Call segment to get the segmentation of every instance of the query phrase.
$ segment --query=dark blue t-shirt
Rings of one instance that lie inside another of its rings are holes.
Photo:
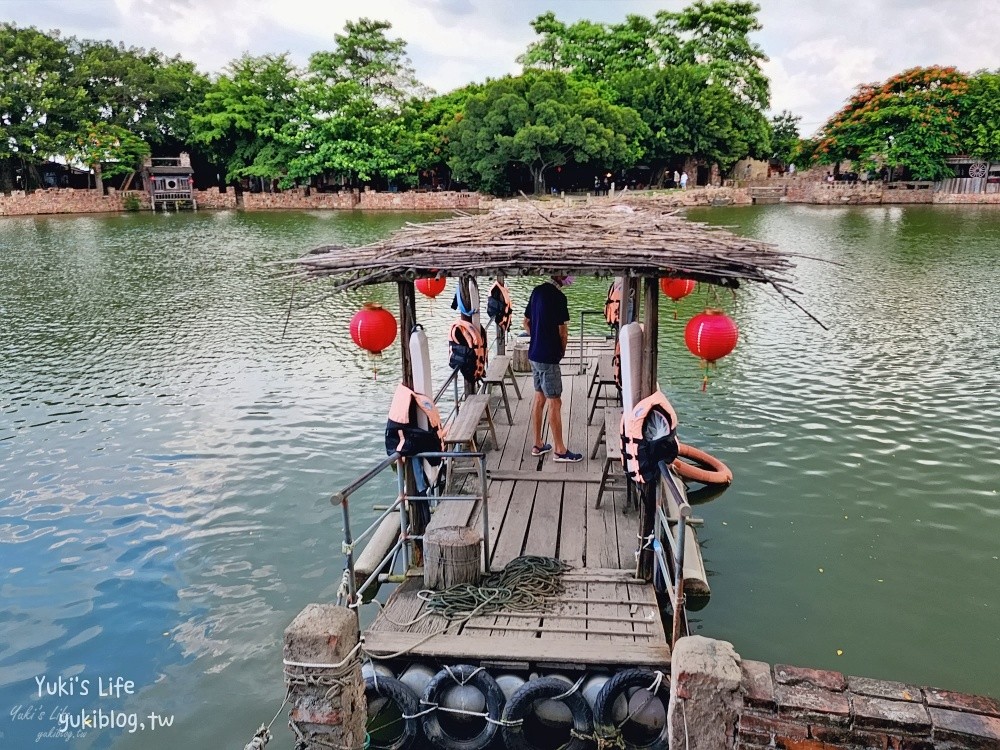
[[[536,362],[554,364],[559,363],[564,353],[559,330],[560,326],[569,322],[567,298],[554,283],[546,282],[535,287],[529,299],[524,315],[529,321],[530,335],[529,360]]]

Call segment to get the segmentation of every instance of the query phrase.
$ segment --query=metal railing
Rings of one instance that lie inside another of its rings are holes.
[[[586,360],[584,354],[584,324],[585,316],[595,316],[597,315],[604,316],[604,310],[580,310],[580,344],[579,365],[578,374],[584,374],[586,370]]]
[[[673,616],[671,635],[671,644],[675,643],[680,636],[687,632],[687,619],[684,590],[684,565],[685,543],[688,520],[692,514],[692,509],[685,496],[678,488],[671,470],[662,460],[659,464],[660,472],[660,482],[657,494],[656,512],[652,542],[655,564],[664,582],[664,587],[672,604]],[[667,505],[664,488],[670,495],[676,506],[677,518],[671,518],[666,511]],[[667,559],[664,541],[669,549],[673,569],[672,574]]]
[[[424,536],[413,533],[410,518],[410,502],[415,501],[428,501],[432,499],[438,502],[480,500],[482,509],[484,571],[489,574],[490,547],[487,479],[484,452],[435,451],[404,458],[398,452],[391,454],[342,489],[331,496],[331,504],[342,507],[344,532],[343,552],[345,556],[345,576],[346,590],[338,596],[338,602],[351,606],[360,601],[364,592],[379,579],[384,569],[394,563],[399,553],[403,552],[404,566],[408,571],[412,558],[412,545]],[[479,483],[479,495],[411,495],[406,492],[404,464],[408,460],[415,461],[425,459],[475,459]],[[398,497],[378,518],[356,537],[352,536],[349,502],[350,496],[394,464],[396,468]],[[356,585],[354,548],[369,536],[394,512],[398,512],[400,519],[400,535],[397,541],[374,567],[373,572],[360,586]]]

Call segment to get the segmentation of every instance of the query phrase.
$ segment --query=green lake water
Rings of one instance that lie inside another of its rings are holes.
[[[380,455],[385,412],[399,371],[390,352],[377,365],[352,345],[346,328],[351,315],[369,297],[396,307],[390,288],[328,297],[324,283],[298,285],[293,316],[285,331],[290,288],[269,264],[325,243],[360,244],[427,214],[201,212],[197,214],[0,218],[0,747],[173,748],[243,747],[260,723],[270,721],[283,697],[280,659],[282,629],[306,603],[334,599],[342,568],[340,517],[327,498]],[[803,305],[830,328],[825,331],[769,289],[752,287],[721,299],[741,328],[740,346],[719,367],[703,394],[697,362],[682,346],[683,322],[711,301],[702,290],[677,305],[663,303],[661,383],[681,417],[681,438],[725,459],[737,478],[728,493],[696,510],[714,596],[692,619],[697,633],[731,641],[744,657],[1000,696],[1000,289],[997,285],[1000,213],[985,208],[832,208],[775,206],[691,212],[697,218],[804,254],[794,278]],[[54,715],[101,709],[155,723],[150,713],[173,720],[170,727],[89,729],[74,738],[37,736],[58,726]],[[418,316],[428,329],[441,373],[451,312],[444,296],[418,300]],[[569,291],[571,312],[601,307],[606,283],[581,279]],[[354,503],[358,526],[393,489],[374,486]],[[120,677],[134,685],[111,696],[97,693]],[[272,747],[292,747],[280,717]],[[513,283],[515,304],[523,304],[530,281]],[[74,695],[47,695],[61,676]]]

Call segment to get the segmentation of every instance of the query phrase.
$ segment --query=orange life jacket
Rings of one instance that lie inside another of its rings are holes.
[[[390,408],[386,426],[385,441],[387,454],[398,452],[404,456],[411,456],[424,452],[439,452],[444,450],[444,431],[438,409],[430,397],[415,392],[401,383],[396,390]],[[425,429],[418,426],[417,409],[425,415],[429,427]],[[435,467],[442,460],[430,458],[426,461]]]
[[[615,279],[609,287],[606,299],[604,310],[605,319],[610,327],[615,328],[619,327],[621,300],[621,283],[620,279]]]
[[[465,378],[474,382],[484,378],[487,362],[486,331],[481,325],[478,331],[472,322],[460,319],[454,322],[449,333],[450,351],[451,349],[450,365],[453,369],[457,367]]]
[[[663,460],[669,465],[678,455],[676,431],[678,423],[676,413],[662,392],[658,391],[641,401],[629,413],[623,413],[620,430],[622,450],[622,460],[625,472],[635,482],[641,484],[653,482],[659,472],[658,463]]]
[[[492,318],[502,332],[506,333],[509,329],[511,324],[513,311],[511,298],[507,287],[495,281],[490,290],[487,306],[487,312],[490,318]]]

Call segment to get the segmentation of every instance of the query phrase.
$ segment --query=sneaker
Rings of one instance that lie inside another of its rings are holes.
[[[546,454],[552,450],[552,446],[547,443],[540,446],[533,446],[531,450],[531,455],[537,457],[542,456]]]
[[[575,462],[579,462],[583,460],[583,455],[567,450],[567,453],[555,453],[554,462],[565,462],[570,463]]]

